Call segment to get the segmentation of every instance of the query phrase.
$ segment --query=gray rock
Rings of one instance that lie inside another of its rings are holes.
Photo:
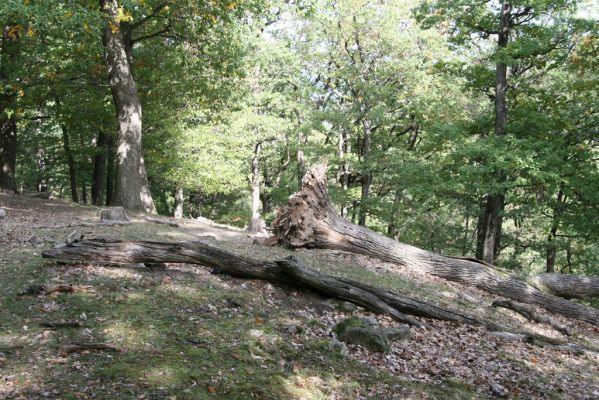
[[[384,330],[383,331],[388,341],[391,342],[404,339],[408,339],[410,336],[410,329],[408,325],[400,325],[398,326],[391,327]]]
[[[0,208],[0,219],[1,219],[5,217],[6,217],[6,210],[2,208]]]
[[[357,308],[355,304],[348,302],[341,301],[337,301],[335,305],[335,308],[339,311],[346,313],[350,313],[354,312]]]
[[[348,356],[349,354],[349,350],[346,344],[336,339],[332,339],[329,343],[329,347],[332,351],[340,354],[343,356]]]
[[[348,344],[354,344],[363,346],[371,351],[382,352],[388,352],[390,349],[386,335],[380,329],[378,322],[373,318],[360,318],[352,317],[343,320],[335,326],[334,331],[338,339]]]

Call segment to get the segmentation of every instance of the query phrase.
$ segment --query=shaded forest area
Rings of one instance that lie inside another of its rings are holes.
[[[240,299],[224,300],[227,307],[246,311],[245,318],[211,331],[249,332],[251,359],[277,361],[283,372],[266,361],[260,366],[286,382],[261,393],[267,398],[288,395],[299,373],[278,341],[285,336],[299,337],[309,321],[325,318],[321,328],[302,338],[307,349],[318,350],[310,340],[323,339],[319,349],[331,356],[316,368],[343,371],[339,360],[350,357],[385,371],[385,382],[401,377],[424,385],[436,380],[452,390],[435,394],[427,388],[385,384],[383,398],[392,398],[395,386],[405,395],[539,397],[544,388],[567,397],[598,394],[596,379],[588,377],[581,366],[596,367],[599,281],[599,73],[599,11],[593,1],[359,0],[213,0],[9,0],[0,5],[0,220],[3,269],[21,279],[5,278],[6,320],[24,312],[28,321],[41,319],[32,302],[48,297],[66,300],[50,309],[58,315],[72,306],[84,310],[95,301],[72,302],[105,291],[124,291],[139,299],[142,278],[162,270],[163,281],[153,279],[147,291],[162,290],[181,274],[186,277],[167,290],[186,292],[179,285],[200,285],[201,291],[166,303],[160,333],[145,318],[140,322],[152,351],[162,355],[158,342],[172,331],[187,338],[165,312],[203,294],[216,298],[201,268],[229,276],[216,284],[244,292],[244,279],[269,281],[282,292],[303,298],[317,294],[337,299],[343,309],[327,314],[291,315],[291,310],[253,316]],[[498,355],[499,342],[517,342],[515,360],[528,359],[538,346],[548,359],[566,354],[563,363],[581,367],[548,378],[545,370],[522,386],[512,363],[507,378],[498,374],[478,389],[470,371],[459,376],[461,361],[451,357],[460,384],[439,378],[439,365],[429,362],[421,376],[394,358],[430,329],[444,336],[436,344],[450,341],[445,324],[466,327],[497,347],[479,353]],[[34,365],[63,376],[49,364],[48,349],[80,334],[111,341],[78,341],[62,347],[61,356],[78,360],[78,353],[130,352],[145,340],[128,343],[112,331],[102,305],[93,320],[104,329],[84,328],[87,310],[74,319],[40,322],[38,326],[74,335],[17,336],[9,323],[0,334],[0,369],[9,360],[15,377],[27,357],[45,361]],[[181,392],[176,386],[190,380],[186,377],[170,380],[171,392],[159,385],[157,397],[175,393],[183,398],[221,393],[212,372],[193,381],[198,391]],[[344,375],[350,382],[312,396],[371,398],[363,389],[376,374],[369,368],[362,377]],[[52,385],[39,375],[37,386],[0,385],[0,394],[43,396]],[[121,286],[90,275],[139,267],[136,282]],[[324,268],[317,258],[340,254],[361,266],[365,275],[354,276],[329,259]],[[142,381],[128,370],[135,360],[126,366],[132,396],[139,394]],[[584,380],[580,389],[553,380],[557,376]],[[260,391],[225,384],[238,398]],[[82,357],[91,375],[99,377],[98,360]],[[195,359],[177,340],[170,350]],[[376,352],[389,353],[388,363],[366,358]],[[11,267],[11,258],[27,260],[21,272]],[[84,264],[92,268],[78,276],[67,272]],[[50,271],[28,280],[23,277],[48,266]],[[54,206],[58,213],[46,222],[40,221]],[[447,288],[476,294],[453,295]],[[497,315],[497,307],[513,313]],[[28,340],[33,350],[21,351]],[[252,385],[260,382],[250,371]],[[518,317],[531,323],[518,326]]]

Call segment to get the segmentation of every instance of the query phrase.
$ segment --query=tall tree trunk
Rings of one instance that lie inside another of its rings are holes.
[[[301,190],[301,185],[302,179],[305,174],[306,170],[304,153],[302,148],[304,140],[304,136],[301,131],[301,129],[298,129],[298,141],[297,146],[298,146],[296,155],[297,167],[297,174],[298,190]]]
[[[348,210],[346,197],[349,184],[349,164],[347,160],[347,154],[351,152],[351,145],[349,142],[349,137],[345,129],[341,129],[339,134],[338,153],[339,158],[342,164],[340,168],[339,175],[339,180],[341,184],[344,194],[340,209],[340,215],[343,217],[347,217]]]
[[[111,206],[115,204],[115,195],[114,197],[115,190],[116,164],[116,155],[114,135],[109,133],[106,138],[107,165],[106,170],[106,205]]]
[[[329,199],[326,183],[326,167],[318,166],[304,177],[301,191],[290,197],[286,208],[280,210],[273,224],[273,229],[279,243],[291,247],[312,247],[348,251],[378,258],[385,261],[396,263],[448,280],[474,286],[494,294],[543,307],[552,312],[575,318],[594,324],[599,324],[599,310],[545,293],[542,288],[511,273],[474,260],[444,256],[393,240],[372,231],[364,227],[353,224],[337,215]],[[595,280],[584,277],[593,284],[586,284],[589,291],[599,296],[599,278]],[[560,283],[564,283],[561,274],[551,274],[551,278],[557,279]],[[551,279],[544,277],[540,281],[547,286],[552,285]],[[581,279],[578,286],[583,286],[584,279]]]
[[[142,108],[140,100],[132,73],[131,54],[132,50],[131,31],[130,24],[118,21],[119,5],[117,0],[100,0],[100,4],[106,20],[103,32],[103,42],[108,70],[109,82],[116,110],[118,130],[117,141],[117,163],[115,204],[133,210],[141,210],[152,213],[156,213],[148,182],[143,156],[142,141]]]
[[[81,203],[83,204],[87,204],[87,186],[86,182],[85,177],[81,177]]]
[[[10,87],[14,83],[13,76],[17,61],[20,49],[19,44],[19,34],[16,24],[6,24],[2,33],[1,47],[0,52],[0,191],[16,192],[16,182],[15,178],[17,145],[17,130],[15,102],[16,95]]]
[[[92,203],[97,206],[100,206],[104,204],[104,195],[106,182],[107,156],[107,139],[108,135],[101,130],[98,134],[96,141],[96,153],[94,157],[94,164],[92,180]]]
[[[184,195],[183,188],[179,187],[175,189],[175,193],[174,218],[179,219],[183,218],[184,199]]]
[[[70,143],[70,136],[67,127],[63,124],[61,127],[63,140],[63,144],[64,150],[69,172],[69,178],[71,193],[71,197],[72,201],[78,203],[79,199],[77,181],[77,172],[71,148]]]
[[[550,231],[547,239],[546,262],[546,272],[551,273],[555,272],[555,264],[557,253],[557,247],[555,243],[555,240],[559,226],[560,215],[565,201],[565,197],[563,192],[560,188],[557,195],[557,203],[553,210],[553,216]]]
[[[252,173],[252,192],[251,211],[252,211],[250,224],[248,228],[250,232],[255,233],[262,231],[264,228],[264,222],[261,218],[261,206],[262,206],[260,198],[260,170],[259,159],[261,151],[262,143],[258,142],[254,148],[254,154],[251,165]]]
[[[401,201],[401,190],[397,189],[395,192],[391,213],[389,220],[390,221],[387,228],[387,236],[395,240],[399,241],[400,237],[400,233],[397,224],[397,215]]]
[[[45,153],[44,148],[40,145],[38,145],[37,150],[35,155],[38,169],[37,186],[37,192],[48,192],[47,179],[46,181],[47,175]]]
[[[505,195],[503,191],[493,193],[489,193],[485,195],[485,207],[481,214],[478,226],[479,230],[477,246],[477,258],[491,264],[498,255],[500,250],[500,246]],[[499,61],[496,65],[495,102],[495,135],[499,137],[506,135],[507,119],[507,104],[506,100],[507,84],[507,64]],[[497,45],[499,49],[503,49],[508,45],[511,26],[511,4],[507,1],[503,1],[502,6],[500,20],[500,27]],[[496,171],[496,180],[501,181],[505,180],[505,176],[503,171]]]
[[[358,225],[366,226],[366,219],[370,188],[372,179],[372,175],[368,164],[371,145],[371,139],[372,131],[369,120],[365,120],[363,123],[364,129],[364,138],[362,148],[362,162],[363,164],[361,180],[361,194]]]

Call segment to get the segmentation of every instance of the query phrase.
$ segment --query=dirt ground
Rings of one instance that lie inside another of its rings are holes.
[[[0,399],[361,399],[482,398],[599,399],[599,356],[598,352],[529,344],[506,339],[482,328],[426,319],[430,328],[413,328],[410,340],[394,342],[389,353],[373,353],[359,346],[349,345],[349,355],[340,354],[330,345],[335,324],[348,316],[375,316],[383,327],[397,324],[391,319],[321,296],[263,282],[232,278],[196,265],[169,264],[164,268],[149,268],[143,265],[120,266],[57,263],[40,257],[43,250],[76,238],[99,238],[172,241],[205,239],[224,249],[264,259],[274,259],[291,253],[287,249],[260,246],[242,230],[212,224],[206,221],[182,220],[177,227],[147,222],[144,215],[131,215],[132,224],[121,226],[99,225],[99,208],[60,201],[0,194],[0,205],[8,215],[0,221]],[[300,249],[293,253],[309,265],[328,274],[356,279],[458,310],[465,310],[514,328],[549,336],[599,349],[599,328],[559,316],[551,316],[574,333],[567,337],[548,326],[529,322],[514,312],[489,306],[496,298],[478,290],[421,274],[408,268],[346,253]],[[49,287],[67,283],[75,288],[74,292],[45,294],[34,289],[40,286]],[[118,350],[86,350],[69,353],[72,345],[100,343]],[[48,328],[48,323],[73,322],[79,326]]]

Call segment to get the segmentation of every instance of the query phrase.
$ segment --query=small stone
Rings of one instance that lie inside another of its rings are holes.
[[[265,333],[261,330],[256,329],[252,329],[249,331],[249,335],[253,337],[258,338],[262,337],[264,334]]]
[[[388,340],[391,342],[404,339],[408,339],[410,336],[410,327],[407,325],[401,325],[399,326],[391,327],[384,330],[383,332]]]
[[[330,350],[343,356],[348,356],[349,354],[349,350],[346,344],[336,339],[332,339],[329,343],[329,346]]]
[[[6,214],[7,214],[5,209],[1,208],[0,209],[0,219],[4,218],[5,216],[6,218]]]
[[[390,349],[388,341],[385,335],[380,329],[378,322],[375,318],[360,318],[352,317],[339,322],[334,329],[338,339],[348,344],[354,344],[363,346],[369,350],[379,352],[388,352]]]
[[[293,335],[299,334],[302,333],[303,330],[301,326],[297,325],[288,325],[283,328],[283,330]]]
[[[354,304],[349,302],[341,302],[337,307],[338,310],[342,312],[349,313],[350,313],[354,312],[357,308],[358,307]]]
[[[491,386],[491,390],[494,395],[500,397],[507,397],[509,393],[509,391],[505,387],[501,385],[496,383],[492,383]]]

